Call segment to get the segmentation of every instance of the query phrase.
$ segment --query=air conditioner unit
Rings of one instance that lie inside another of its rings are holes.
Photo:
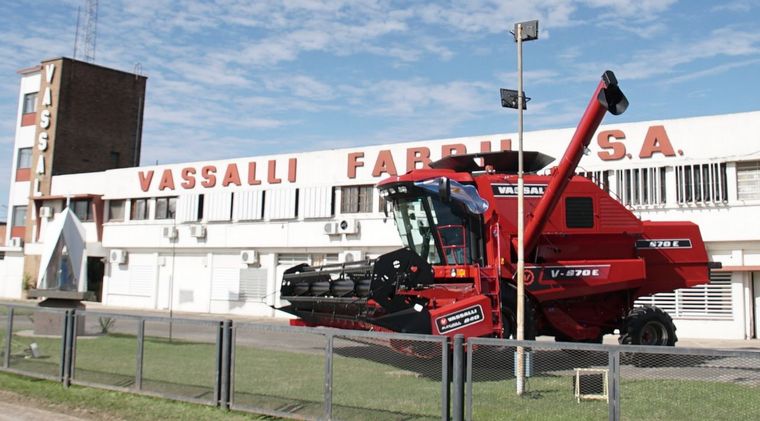
[[[9,247],[17,248],[22,247],[23,242],[22,238],[18,237],[12,237],[9,242]]]
[[[243,250],[240,252],[240,256],[242,263],[249,264],[256,264],[258,261],[258,255],[256,251],[254,250]]]
[[[40,208],[40,210],[39,214],[40,218],[51,218],[53,215],[53,211],[52,207],[44,206]]]
[[[359,230],[359,224],[357,220],[353,219],[343,219],[336,223],[337,227],[338,233],[345,234],[356,234]]]
[[[324,225],[324,233],[328,235],[330,235],[339,234],[338,229],[337,223],[333,222],[329,222]]]
[[[176,227],[174,226],[166,226],[168,227],[163,227],[163,236],[168,239],[176,239],[178,236],[178,231]]]
[[[192,225],[188,228],[190,228],[190,236],[196,238],[205,238],[206,236],[206,227],[203,225]]]
[[[340,260],[345,263],[361,261],[364,257],[362,251],[355,250],[353,251],[344,251],[340,253]]]
[[[109,257],[109,261],[114,264],[124,264],[127,262],[127,258],[128,254],[127,251],[119,249],[114,249],[110,251]]]

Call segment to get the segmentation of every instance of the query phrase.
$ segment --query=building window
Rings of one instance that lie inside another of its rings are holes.
[[[622,204],[629,206],[660,205],[666,203],[666,174],[665,167],[652,167],[648,168],[639,168],[620,170],[615,171],[616,183],[615,195]]]
[[[124,221],[125,206],[126,200],[110,200],[109,203],[107,218],[107,221]]]
[[[692,204],[701,203],[724,204],[728,200],[727,188],[726,167],[726,163],[712,163],[708,164],[685,165],[676,167],[676,182],[677,186],[676,195],[678,204]]]
[[[371,185],[365,185],[363,186],[345,186],[341,188],[342,195],[341,200],[341,214],[358,213],[369,213],[373,211],[373,199],[374,187]]]
[[[24,95],[23,111],[22,112],[23,114],[27,114],[36,112],[37,94],[36,92],[34,93],[29,93]]]
[[[28,148],[21,148],[18,150],[17,169],[26,169],[31,168],[32,160],[32,147]]]
[[[760,161],[752,161],[748,162],[737,162],[737,174],[738,196],[738,200],[760,200]]]
[[[93,221],[93,216],[91,203],[91,199],[73,199],[70,203],[69,207],[74,213],[78,218],[81,222]]]
[[[130,220],[144,220],[148,219],[148,199],[132,199],[131,204],[131,209]]]
[[[20,227],[24,227],[26,222],[27,206],[14,206],[13,210],[12,228]]]
[[[176,209],[177,197],[162,197],[156,199],[156,212],[155,219],[174,219],[176,214]]]

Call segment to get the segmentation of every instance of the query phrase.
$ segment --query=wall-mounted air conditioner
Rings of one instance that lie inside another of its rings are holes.
[[[196,238],[205,238],[206,236],[206,227],[203,225],[192,225],[188,228],[190,228],[190,236]]]
[[[40,208],[40,210],[39,214],[40,218],[50,218],[53,216],[53,212],[52,208],[47,206],[44,206]]]
[[[358,233],[359,229],[359,224],[357,220],[353,219],[342,219],[336,223],[337,227],[338,233],[345,234],[353,234]]]
[[[178,236],[178,231],[176,227],[174,226],[166,226],[168,227],[163,227],[163,237],[167,238],[168,239],[176,239]]]
[[[324,224],[324,233],[328,235],[330,235],[339,234],[338,230],[338,226],[337,223],[333,222],[329,222]]]
[[[356,250],[349,251],[344,251],[340,253],[340,261],[347,263],[360,261],[364,259],[364,255],[362,251]]]
[[[22,238],[18,237],[12,237],[9,242],[9,247],[17,248],[22,247],[23,242]]]
[[[128,251],[119,249],[114,249],[110,251],[109,258],[110,263],[115,264],[125,264],[127,261]]]
[[[240,253],[241,262],[249,265],[258,263],[258,255],[256,251],[254,250],[242,250]]]

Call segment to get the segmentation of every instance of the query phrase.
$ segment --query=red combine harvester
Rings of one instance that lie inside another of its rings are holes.
[[[517,169],[517,151],[448,156],[424,168],[382,181],[377,187],[390,206],[404,247],[369,261],[317,267],[304,264],[288,269],[282,280],[281,297],[290,303],[279,309],[300,317],[296,323],[354,329],[449,335],[512,337],[516,331]],[[689,222],[644,222],[588,179],[573,174],[607,110],[616,116],[624,112],[629,103],[609,70],[602,77],[562,159],[549,175],[535,174],[554,159],[539,152],[524,152],[525,238],[525,338],[551,334],[561,341],[600,342],[603,335],[619,329],[622,344],[674,345],[677,339],[672,319],[658,307],[633,307],[637,297],[708,283],[710,266],[698,226]]]

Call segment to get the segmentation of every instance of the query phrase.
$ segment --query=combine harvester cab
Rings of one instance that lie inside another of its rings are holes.
[[[290,304],[279,309],[298,316],[303,324],[358,329],[446,335],[513,337],[516,330],[517,207],[518,153],[513,151],[448,156],[427,167],[384,180],[377,187],[389,205],[404,248],[364,262],[318,267],[299,265],[285,272],[280,296]],[[619,329],[622,343],[672,345],[676,342],[675,327],[667,313],[654,307],[632,308],[635,298],[709,282],[709,261],[697,226],[688,222],[644,222],[592,182],[573,173],[607,111],[618,116],[629,106],[612,72],[606,71],[598,85],[562,159],[546,176],[536,174],[555,159],[538,152],[524,152],[525,237],[526,338],[550,334],[563,341],[600,342],[603,335]]]

